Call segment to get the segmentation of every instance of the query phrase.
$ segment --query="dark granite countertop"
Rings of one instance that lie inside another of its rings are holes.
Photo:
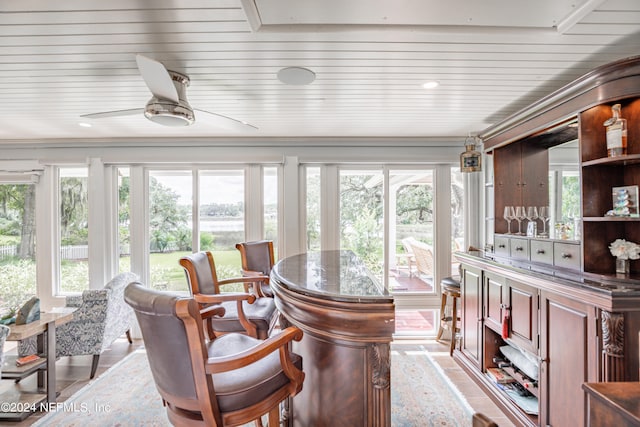
[[[337,301],[359,303],[382,303],[393,302],[393,297],[371,273],[362,261],[351,251],[335,250],[333,251],[321,251],[305,253],[284,258],[275,264],[271,273],[271,280],[279,285],[296,293]]]
[[[610,275],[602,275],[558,268],[548,266],[545,272],[536,271],[534,263],[523,261],[513,260],[506,258],[501,258],[492,253],[481,251],[470,251],[468,252],[456,252],[456,257],[462,261],[465,259],[477,259],[494,266],[510,270],[524,272],[528,275],[546,280],[552,280],[556,283],[580,288],[611,296],[640,296],[640,279],[622,276]]]

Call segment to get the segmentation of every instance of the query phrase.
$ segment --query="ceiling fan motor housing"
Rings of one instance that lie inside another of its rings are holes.
[[[154,96],[146,103],[144,115],[148,119],[162,125],[175,127],[180,126],[187,126],[193,124],[195,120],[194,112],[186,98],[186,89],[190,83],[189,77],[185,75],[171,70],[167,70],[178,93],[179,102],[175,103],[174,101],[160,98]]]

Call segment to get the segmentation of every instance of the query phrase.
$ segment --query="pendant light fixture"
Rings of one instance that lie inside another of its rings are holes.
[[[482,156],[480,152],[476,150],[476,138],[469,135],[465,140],[465,151],[460,154],[460,168],[461,172],[467,173],[472,172],[478,172],[482,170],[481,164]]]

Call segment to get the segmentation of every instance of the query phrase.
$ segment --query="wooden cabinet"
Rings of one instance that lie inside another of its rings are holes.
[[[622,281],[615,286],[606,283],[586,281],[578,272],[571,280],[507,265],[485,257],[479,253],[456,254],[462,266],[461,298],[465,305],[462,315],[463,349],[454,353],[454,358],[487,393],[494,399],[518,426],[586,426],[588,408],[582,386],[585,382],[612,381],[635,381],[639,379],[637,354],[640,325],[640,282],[634,282],[632,287]],[[537,377],[518,369],[508,372],[526,386],[537,399],[538,414],[530,414],[520,408],[486,374],[488,368],[496,367],[503,355],[500,349],[509,344],[526,355],[526,359],[537,366]],[[481,315],[478,319],[477,302],[480,297],[482,304]],[[503,330],[505,316],[509,317],[508,328]],[[502,338],[505,331],[508,339]]]
[[[463,285],[461,299],[483,303],[481,310],[472,309],[463,311],[462,332],[467,348],[453,356],[519,426],[585,426],[588,422],[587,398],[581,386],[587,382],[626,382],[639,380],[640,284],[640,260],[631,260],[631,274],[616,276],[614,259],[608,246],[618,238],[640,243],[640,216],[606,216],[613,207],[612,188],[640,185],[640,55],[600,67],[480,133],[485,152],[493,161],[493,208],[496,218],[502,218],[504,206],[549,206],[548,179],[548,148],[577,139],[580,155],[581,241],[526,239],[521,236],[506,235],[507,221],[494,220],[494,253],[462,253],[457,255],[465,270],[474,273],[463,277],[469,284]],[[487,368],[496,366],[501,347],[514,343],[528,360],[537,360],[538,380],[534,385],[538,411],[526,411],[486,376]],[[621,104],[621,116],[627,120],[627,154],[615,157],[607,157],[605,121],[611,117],[613,104]]]
[[[484,322],[486,327],[490,328],[500,335],[502,332],[505,311],[508,304],[505,303],[506,290],[506,279],[502,276],[488,272],[484,272],[483,276],[484,288],[483,286],[484,312]]]
[[[541,358],[540,379],[541,395],[544,400],[541,404],[540,425],[547,426],[585,426],[586,405],[581,388],[583,383],[596,380],[597,376],[598,331],[596,329],[596,307],[549,292],[543,291],[541,295],[541,337],[540,354]],[[572,408],[571,412],[566,410]]]
[[[482,278],[480,269],[463,265],[461,268],[461,294],[462,328],[465,332],[462,336],[462,340],[461,347],[466,356],[475,366],[479,368],[481,364],[482,334]]]
[[[493,156],[494,184],[494,210],[496,218],[502,218],[504,205],[540,206],[549,204],[547,179],[548,171],[548,148],[569,141],[578,140],[580,156],[582,247],[575,253],[566,252],[564,259],[558,250],[553,260],[555,265],[600,275],[615,276],[615,258],[610,254],[609,245],[618,238],[640,243],[640,217],[605,216],[613,207],[612,188],[627,186],[640,186],[640,55],[602,66],[477,135],[483,140],[485,152]],[[613,104],[621,104],[621,116],[627,120],[627,155],[607,157],[605,121],[611,117]],[[630,278],[640,278],[640,260],[632,260]],[[507,221],[497,220],[494,227],[495,233],[507,233]]]
[[[505,206],[540,206],[548,204],[548,151],[546,147],[529,144],[525,140],[496,149],[493,153],[494,175],[494,200],[496,217],[502,218]],[[506,221],[496,221],[496,233],[507,233]],[[517,222],[513,221],[511,225],[511,232],[517,232]]]
[[[536,353],[538,349],[538,290],[525,284],[491,272],[483,272],[484,325],[504,337],[509,339],[520,348]]]
[[[619,237],[640,244],[640,217],[605,217],[606,212],[613,209],[612,187],[640,186],[640,100],[637,96],[621,99],[592,107],[580,113],[581,172],[583,187],[582,204],[584,228],[584,271],[611,275],[615,267],[615,260],[611,255],[608,245]],[[605,130],[603,122],[611,116],[611,106],[615,103],[622,103],[622,116],[628,120],[628,135],[627,156],[607,158]],[[631,275],[640,275],[640,261],[631,261]]]
[[[537,354],[538,350],[538,289],[512,279],[508,279],[506,289],[507,296],[506,301],[509,319],[508,324],[508,338],[514,342],[517,346],[532,353]]]

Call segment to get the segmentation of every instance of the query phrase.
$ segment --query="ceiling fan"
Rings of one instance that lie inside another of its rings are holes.
[[[138,68],[147,86],[152,93],[152,97],[143,108],[111,111],[81,115],[81,117],[94,119],[142,114],[148,119],[159,124],[172,127],[192,125],[195,121],[194,110],[207,115],[207,121],[228,129],[239,130],[258,130],[254,125],[219,114],[192,108],[186,98],[186,89],[191,82],[187,75],[171,70],[167,70],[163,64],[145,56],[138,54],[136,60]]]

